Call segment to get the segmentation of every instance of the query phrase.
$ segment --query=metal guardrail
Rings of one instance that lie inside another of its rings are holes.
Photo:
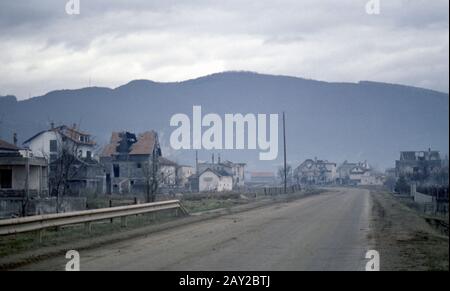
[[[0,220],[0,235],[7,235],[35,231],[40,231],[48,228],[66,226],[70,225],[85,224],[90,228],[92,222],[117,218],[121,218],[123,226],[126,226],[126,217],[142,214],[151,213],[172,209],[176,211],[181,211],[183,214],[188,215],[187,211],[182,205],[179,200],[170,200],[172,201],[167,201],[127,206],[116,207],[66,213],[35,216],[11,219]]]

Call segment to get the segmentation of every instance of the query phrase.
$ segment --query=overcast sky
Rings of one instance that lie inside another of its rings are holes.
[[[0,95],[12,94],[22,99],[43,94],[54,89],[87,87],[91,78],[93,86],[117,87],[134,79],[148,79],[156,81],[180,81],[222,71],[240,70],[287,75],[330,81],[349,81],[370,80],[411,85],[449,92],[449,0],[381,0],[381,15],[367,15],[365,7],[368,0],[191,0],[187,1],[163,0],[81,0],[81,15],[67,15],[65,8],[67,0],[0,0]]]

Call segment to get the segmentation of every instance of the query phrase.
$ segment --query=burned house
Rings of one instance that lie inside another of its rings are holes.
[[[310,159],[306,160],[298,167],[294,171],[294,178],[298,184],[303,185],[321,185],[334,183],[336,179],[337,175],[337,167],[336,163],[331,162],[324,160],[320,160],[316,159]]]
[[[111,138],[110,142],[103,150],[100,157],[100,161],[104,166],[106,170],[106,183],[107,193],[123,194],[134,193],[144,193],[145,184],[149,174],[159,162],[159,159],[162,155],[157,133],[153,131],[149,131],[138,135],[128,132],[113,132]]]
[[[426,151],[409,151],[401,152],[400,159],[396,161],[396,177],[404,177],[410,180],[417,181],[424,181],[440,171],[442,167],[442,160],[439,152],[430,150]]]
[[[68,196],[85,196],[91,194],[104,194],[106,189],[105,180],[105,172],[102,166],[96,158],[94,154],[96,144],[93,140],[90,134],[83,132],[75,125],[71,127],[63,125],[56,127],[52,125],[50,129],[38,133],[24,142],[24,146],[30,150],[37,156],[46,159],[49,166],[49,173],[50,191],[53,196],[59,195]]]

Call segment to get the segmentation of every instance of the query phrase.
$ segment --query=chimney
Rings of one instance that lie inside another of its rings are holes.
[[[13,137],[13,143],[16,147],[17,146],[18,138],[17,139],[17,134],[18,133],[14,132]]]
[[[52,131],[55,127],[55,126],[54,122],[51,122],[50,127],[51,125],[51,129]]]

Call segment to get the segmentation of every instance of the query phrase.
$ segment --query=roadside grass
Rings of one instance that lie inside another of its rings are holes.
[[[248,201],[244,201],[235,199],[220,200],[220,199],[209,198],[211,199],[195,200],[183,200],[182,202],[184,206],[188,211],[190,213],[195,213],[213,210],[225,208],[229,208],[234,206],[244,204]]]
[[[372,213],[372,222],[373,236],[375,240],[376,248],[380,253],[382,258],[381,265],[382,270],[389,271],[449,271],[449,237],[431,226],[420,213],[404,204],[390,194],[382,191],[372,191],[373,202]]]

